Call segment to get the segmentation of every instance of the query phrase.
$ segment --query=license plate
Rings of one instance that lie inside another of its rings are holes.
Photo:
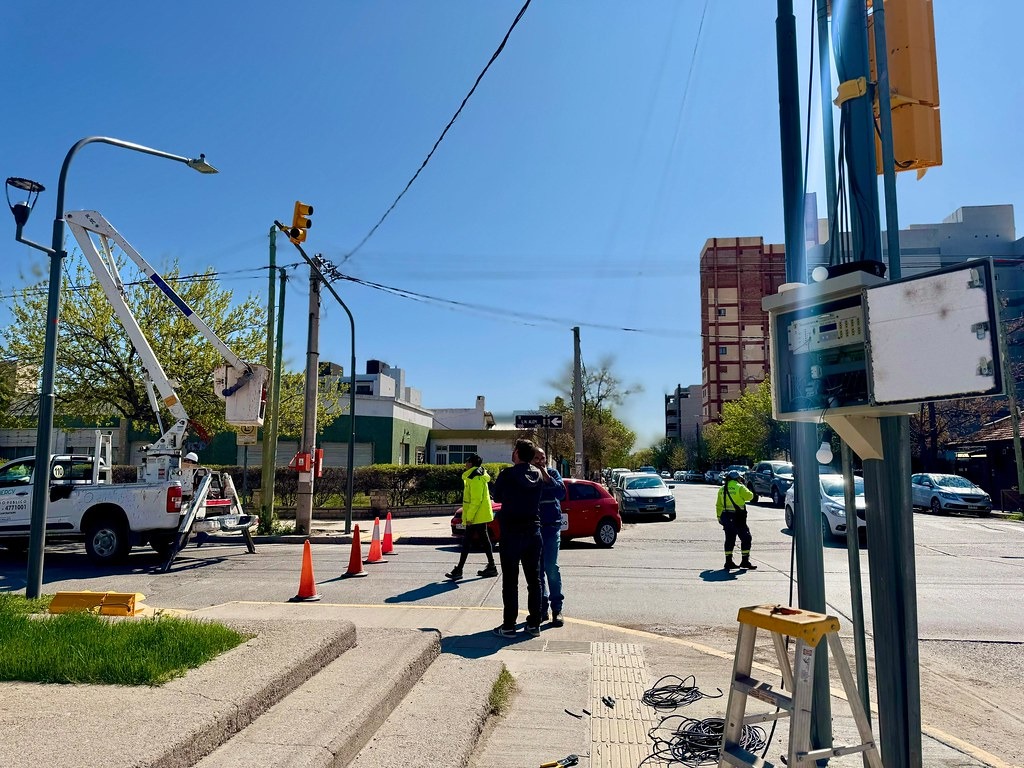
[[[455,525],[456,529],[461,530],[465,530],[466,527],[465,524],[460,522]]]
[[[568,528],[568,515],[564,511],[561,515],[561,523],[560,530],[565,532]]]
[[[645,512],[646,511],[658,511],[659,507],[655,505],[654,505],[644,507]]]

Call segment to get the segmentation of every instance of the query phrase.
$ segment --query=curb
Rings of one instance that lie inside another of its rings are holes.
[[[312,544],[352,544],[352,534],[338,534],[318,533],[314,532],[308,536],[294,534],[284,535],[254,535],[253,539],[256,544],[294,544],[301,545],[308,540]],[[395,544],[416,545],[450,545],[458,543],[458,539],[450,536],[399,536],[394,537]]]

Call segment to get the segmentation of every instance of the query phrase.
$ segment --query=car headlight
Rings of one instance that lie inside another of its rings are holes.
[[[958,498],[957,494],[943,491],[939,491],[938,494],[941,498],[952,500],[957,500]]]
[[[845,518],[845,510],[844,506],[833,504],[826,504],[825,507],[826,511],[830,514],[837,517],[841,517]]]

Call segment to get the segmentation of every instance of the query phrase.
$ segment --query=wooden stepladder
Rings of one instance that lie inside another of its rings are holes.
[[[774,765],[740,746],[743,726],[790,717],[790,729],[787,762],[788,766],[814,765],[816,760],[863,752],[870,768],[882,768],[881,759],[838,634],[840,622],[835,617],[798,609],[775,605],[759,605],[740,609],[738,613],[739,630],[719,763],[719,768],[730,766],[770,768]],[[815,651],[824,638],[827,642],[843,685],[862,743],[844,747],[835,746],[812,750],[810,742],[812,695]],[[791,696],[773,690],[773,685],[751,678],[756,633],[759,628],[771,633],[785,689]],[[777,707],[779,712],[745,716],[748,696]],[[784,637],[792,637],[795,641],[794,661],[790,665]]]

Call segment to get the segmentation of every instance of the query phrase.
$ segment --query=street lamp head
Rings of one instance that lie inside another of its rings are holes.
[[[18,177],[9,177],[6,181],[6,190],[7,200],[19,230],[27,223],[32,209],[39,195],[46,188],[41,184],[31,180]],[[12,203],[10,195],[13,188],[25,192],[26,200]]]
[[[187,165],[201,173],[208,174],[216,174],[220,171],[205,161],[205,154],[200,154],[199,159],[191,159],[187,161]]]

